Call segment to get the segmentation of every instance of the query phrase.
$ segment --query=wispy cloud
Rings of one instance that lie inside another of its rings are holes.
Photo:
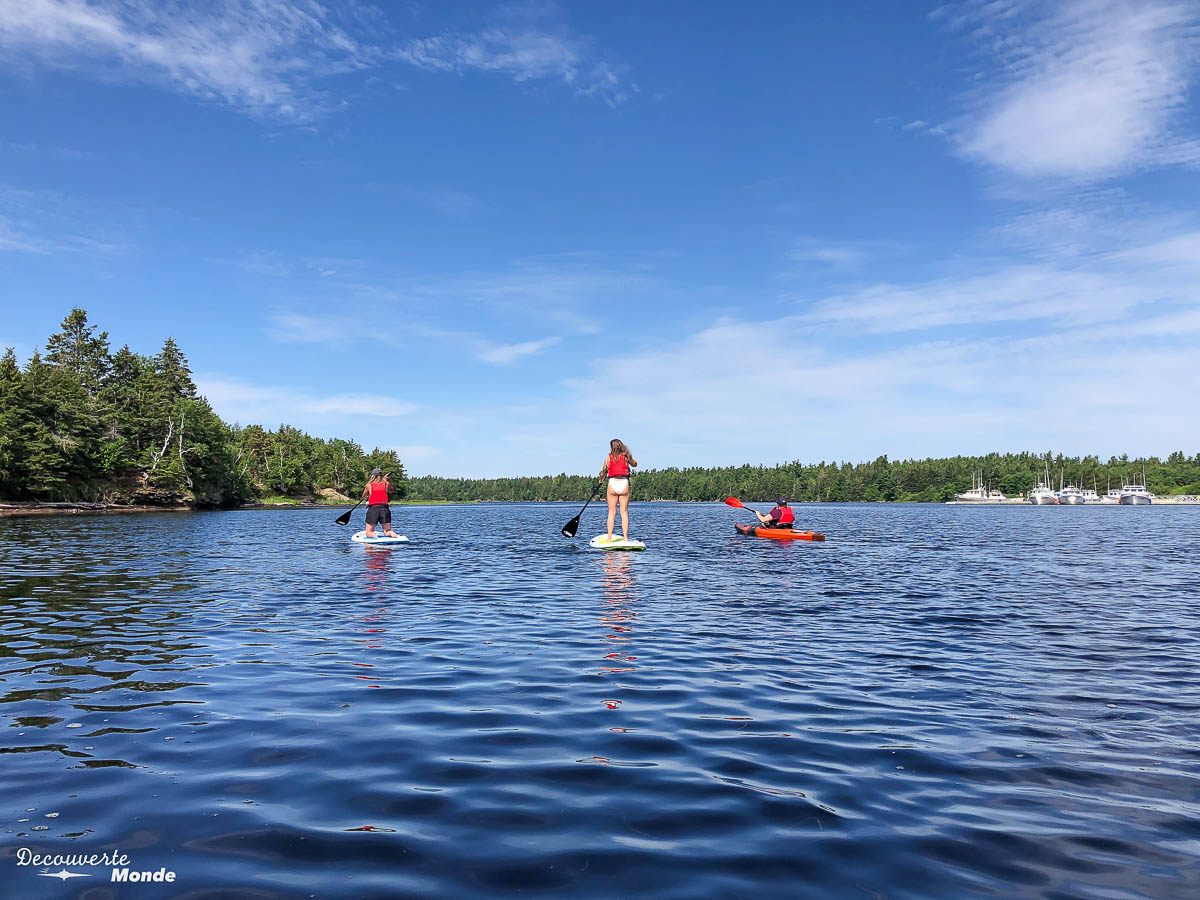
[[[305,121],[334,103],[317,85],[320,78],[368,66],[379,54],[337,23],[333,12],[316,1],[298,4],[275,0],[231,0],[220,5],[142,2],[84,2],[80,0],[0,0],[0,45],[11,62],[22,53],[27,61],[67,68],[104,65],[103,77],[131,76],[153,81],[164,81],[181,90],[268,118]],[[115,60],[121,69],[110,68]]]
[[[645,352],[596,362],[593,375],[571,382],[576,418],[596,426],[618,420],[631,439],[654,443],[658,455],[678,464],[753,461],[776,462],[783,456],[864,458],[870,454],[925,455],[1052,446],[1089,452],[1161,451],[1194,445],[1196,427],[1179,413],[1200,389],[1200,370],[1193,363],[1195,338],[1180,342],[1177,319],[1166,334],[1144,326],[1130,337],[1108,329],[1094,334],[1057,332],[1026,341],[1006,337],[912,342],[899,347],[866,349],[839,342],[792,317],[768,321],[717,323],[683,341]],[[729,365],[727,347],[751,348],[771,366]],[[618,371],[640,390],[615,398],[604,372]],[[662,429],[662,415],[669,409],[671,428]],[[723,457],[714,457],[710,445],[720,447]]]
[[[570,255],[564,257],[521,262],[494,270],[431,278],[395,280],[379,274],[348,279],[331,278],[321,285],[326,299],[280,305],[268,314],[265,331],[270,339],[283,343],[343,346],[366,337],[361,320],[343,311],[368,306],[398,324],[395,329],[369,337],[388,346],[411,346],[418,342],[440,341],[483,363],[505,367],[533,357],[569,339],[595,333],[606,309],[629,308],[658,284],[652,275],[628,269],[606,267],[585,257]]]
[[[938,14],[980,39],[1000,64],[1000,73],[986,77],[987,86],[968,96],[969,111],[957,127],[957,146],[966,155],[1010,174],[1092,180],[1163,164],[1200,164],[1200,145],[1182,131],[1187,125],[1182,115],[1200,56],[1200,8],[1195,3],[1172,0],[1083,0],[1064,4],[1038,0],[974,0],[938,10]]]
[[[397,397],[365,393],[344,393],[323,396],[275,386],[253,384],[219,376],[199,376],[197,386],[201,394],[207,398],[217,413],[227,420],[244,424],[259,424],[270,427],[279,422],[303,425],[330,419],[347,419],[359,416],[390,418],[407,416],[416,410],[416,405]]]
[[[518,82],[553,80],[569,85],[575,92],[618,104],[632,88],[623,84],[620,66],[603,59],[587,39],[572,34],[552,7],[511,8],[503,20],[476,32],[442,34],[398,43],[381,11],[362,5],[327,5],[315,0],[228,0],[219,4],[158,3],[147,0],[0,0],[0,60],[11,67],[86,70],[102,80],[126,79],[156,83],[269,120],[299,123],[312,121],[345,103],[329,89],[329,78],[353,72],[382,73],[397,61],[429,70],[459,73],[474,71],[501,73]]]
[[[805,316],[808,321],[846,324],[879,333],[914,331],[960,325],[1041,320],[1079,324],[1107,320],[1134,307],[1146,298],[1145,287],[1130,279],[1110,277],[1096,272],[1063,270],[1049,265],[1030,264],[1009,267],[993,272],[961,278],[948,278],[915,286],[880,284],[849,294],[831,297],[812,304]]]
[[[63,147],[46,147],[30,142],[0,141],[0,146],[11,150],[63,159],[79,160],[94,159],[96,155],[92,152]]]
[[[613,358],[592,360],[588,373],[566,383],[574,398],[571,421],[583,435],[617,419],[630,440],[649,444],[676,464],[777,460],[783,456],[862,458],[880,451],[904,456],[1052,447],[1081,452],[1159,452],[1196,445],[1195,417],[1180,414],[1200,389],[1200,369],[1193,360],[1200,342],[1200,231],[1160,222],[1156,235],[1152,220],[1105,223],[1144,238],[1132,247],[1107,242],[1102,252],[1002,265],[989,258],[947,260],[944,268],[964,272],[933,279],[871,286],[845,294],[811,298],[793,314],[768,320],[720,319],[684,338]],[[608,373],[616,371],[640,390],[614,398]],[[728,348],[734,346],[770,365],[731,365]],[[1076,237],[1087,245],[1090,219],[1081,215]],[[661,426],[665,410],[670,410],[670,429]]]
[[[6,251],[26,253],[46,254],[51,252],[51,246],[44,241],[18,228],[10,221],[0,218],[0,251]]]
[[[477,357],[484,362],[500,365],[509,365],[520,359],[537,354],[548,348],[561,342],[562,336],[550,336],[542,339],[508,344],[499,344],[481,343],[477,352]]]
[[[810,323],[832,323],[855,326],[865,332],[886,333],[913,332],[940,328],[1008,325],[1024,322],[1039,328],[1081,328],[1125,320],[1134,315],[1158,315],[1173,306],[1200,305],[1200,231],[1182,230],[1146,243],[1097,250],[1080,259],[1070,246],[1058,258],[1006,266],[965,276],[948,277],[913,285],[880,284],[807,304],[804,320]],[[1084,214],[1075,219],[1064,209],[1059,218],[1071,222],[1075,229],[1070,236],[1082,246],[1104,246],[1092,236],[1091,220]],[[1127,222],[1124,229],[1127,234],[1148,226]],[[1122,229],[1118,222],[1095,225],[1106,233],[1108,228]]]
[[[402,346],[404,339],[439,340],[461,348],[483,363],[506,366],[540,353],[562,341],[564,336],[556,335],[534,340],[505,343],[484,339],[468,331],[431,327],[420,322],[405,322],[395,336],[388,333],[368,330],[360,319],[336,315],[317,315],[286,310],[276,310],[269,315],[267,333],[270,338],[281,343],[322,345],[343,348],[355,342],[368,339],[389,346]]]
[[[324,345],[343,347],[352,342],[357,333],[363,332],[361,321],[357,324],[348,317],[328,315],[315,315],[288,310],[273,310],[268,317],[267,333],[270,338],[281,343]]]
[[[261,250],[253,250],[231,258],[209,258],[205,261],[221,265],[227,265],[255,275],[281,278],[299,275],[307,278],[315,275],[321,278],[328,278],[348,270],[353,272],[362,266],[362,260],[345,257],[308,257],[298,254],[290,254]]]
[[[473,71],[506,75],[518,83],[542,80],[558,81],[570,87],[576,94],[597,97],[611,104],[622,103],[636,87],[625,82],[621,65],[602,58],[589,39],[573,34],[563,23],[556,7],[548,4],[505,7],[495,23],[475,32],[445,32],[439,35],[410,41],[396,48],[393,53],[396,58],[422,69],[460,74]]]
[[[856,270],[869,263],[888,256],[893,256],[904,249],[898,242],[875,241],[829,242],[807,237],[796,240],[789,254],[791,260],[798,263],[818,264],[844,270]]]
[[[102,227],[94,224],[95,214],[56,192],[22,190],[0,185],[0,251],[39,254],[69,253],[107,255],[123,253],[128,250],[128,241],[111,235],[111,226]]]

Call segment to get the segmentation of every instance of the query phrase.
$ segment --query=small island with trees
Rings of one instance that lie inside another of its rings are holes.
[[[316,438],[283,423],[275,429],[224,422],[198,392],[184,353],[170,337],[153,357],[135,353],[127,345],[112,353],[107,332],[98,332],[83,309],[74,308],[40,351],[21,366],[10,347],[0,359],[0,503],[19,510],[32,507],[161,508],[218,508],[260,503],[341,503],[360,492],[372,467],[392,473],[393,497],[422,502],[537,501],[583,501],[593,492],[595,475],[567,475],[479,479],[427,476],[408,478],[396,452],[377,448],[369,452],[350,438]],[[783,463],[773,466],[650,469],[635,476],[636,495],[639,500],[712,501],[732,496],[761,501],[784,495],[797,502],[884,501],[945,502],[980,478],[1011,497],[1029,492],[1047,468],[1082,486],[1121,484],[1144,473],[1149,490],[1162,496],[1200,494],[1200,452],[1190,457],[1178,450],[1165,458],[1079,457],[1023,452],[898,461],[883,455],[870,462]]]

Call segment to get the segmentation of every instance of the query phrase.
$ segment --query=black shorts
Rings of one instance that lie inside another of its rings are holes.
[[[391,525],[391,517],[390,506],[386,504],[378,504],[369,506],[366,513],[366,523],[369,527],[381,524]]]

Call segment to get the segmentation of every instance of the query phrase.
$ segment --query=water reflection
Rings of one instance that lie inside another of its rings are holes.
[[[364,546],[364,580],[365,602],[375,608],[362,617],[364,627],[360,630],[365,637],[359,639],[365,651],[382,651],[382,640],[387,630],[383,623],[388,611],[387,601],[391,590],[390,571],[392,564],[392,547]],[[354,679],[371,682],[367,687],[380,688],[378,672],[369,674],[355,674]],[[375,663],[355,660],[354,666],[366,669],[375,669]]]
[[[638,613],[633,607],[638,598],[632,560],[628,554],[610,553],[605,555],[603,563],[603,609],[599,620],[605,629],[605,641],[609,647],[598,674],[612,676],[634,671],[636,656],[630,652]],[[605,699],[605,705],[610,709],[619,708],[621,701],[617,699]],[[613,686],[620,687],[620,683],[614,679]]]

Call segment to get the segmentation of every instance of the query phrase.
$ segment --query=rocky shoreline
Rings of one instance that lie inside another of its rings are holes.
[[[187,504],[124,504],[80,501],[76,502],[0,502],[0,517],[43,515],[99,515],[129,513],[190,512],[217,509],[281,509],[346,508],[353,503],[332,503],[303,501],[294,503],[246,503],[235,506],[222,507],[199,506]]]
[[[0,517],[35,515],[88,515],[118,513],[151,512],[173,512],[195,510],[194,506],[182,505],[112,504],[100,502],[73,502],[69,501],[55,502],[8,502],[0,503]]]

